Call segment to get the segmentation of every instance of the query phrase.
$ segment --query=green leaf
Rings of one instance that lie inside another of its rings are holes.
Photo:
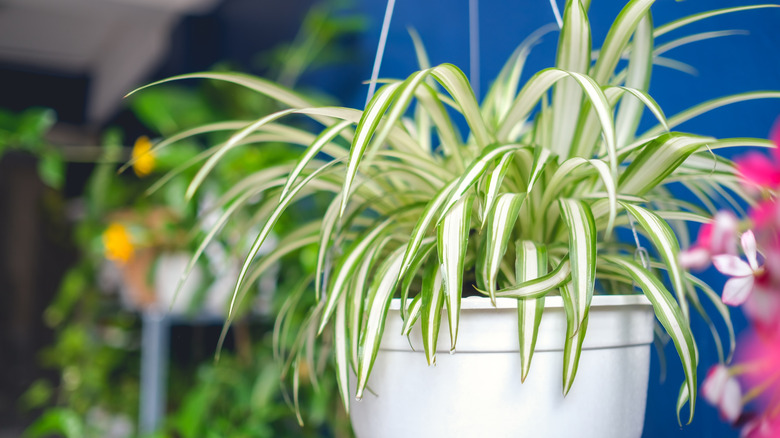
[[[445,88],[459,106],[469,126],[478,146],[483,148],[494,141],[489,133],[481,114],[479,106],[473,91],[465,74],[457,67],[451,64],[441,64],[431,71],[432,76]]]
[[[710,100],[697,105],[675,115],[667,120],[667,126],[657,126],[647,131],[642,137],[648,137],[656,135],[660,133],[664,130],[672,129],[679,125],[700,115],[721,107],[732,104],[737,103],[761,99],[776,99],[780,98],[780,91],[754,91],[752,92],[740,93],[726,96]]]
[[[665,220],[645,208],[627,203],[621,203],[621,206],[627,210],[639,223],[645,230],[665,263],[677,297],[682,313],[686,320],[689,318],[687,301],[685,297],[685,290],[684,274],[679,261],[679,243],[675,234]]]
[[[361,239],[355,242],[353,246],[345,252],[342,260],[337,267],[332,284],[329,288],[318,331],[319,335],[324,330],[339,298],[349,281],[353,276],[362,258],[366,252],[376,241],[387,227],[394,222],[395,218],[390,217],[375,227]]]
[[[231,324],[234,317],[234,310],[237,296],[249,269],[254,259],[263,243],[282,214],[300,191],[311,181],[334,165],[343,160],[333,160],[326,165],[319,168],[313,172],[291,190],[288,194],[278,205],[273,211],[253,243],[240,271],[231,300],[228,316],[228,319],[223,327],[223,339],[227,328]]]
[[[468,195],[457,202],[437,228],[437,239],[438,257],[441,268],[440,276],[443,280],[443,287],[445,292],[448,311],[449,330],[451,342],[450,349],[454,352],[457,339],[462,290],[464,262],[468,243],[472,210],[474,202],[474,195]]]
[[[508,151],[500,159],[494,170],[487,175],[486,186],[485,200],[483,212],[484,212],[485,216],[482,221],[482,229],[486,224],[487,211],[488,212],[492,211],[496,197],[501,186],[503,179],[514,156],[515,151]]]
[[[646,92],[649,88],[653,62],[653,49],[654,45],[652,16],[649,10],[639,23],[633,36],[626,77],[625,86]],[[618,145],[624,145],[633,140],[642,115],[643,109],[640,101],[624,95],[619,106],[616,118],[616,136]]]
[[[369,309],[365,328],[361,336],[361,346],[359,364],[357,375],[357,388],[356,399],[361,399],[377,354],[382,336],[389,305],[399,277],[404,254],[406,248],[402,246],[392,253],[384,263],[372,286],[374,298]]]
[[[587,74],[590,66],[591,40],[591,31],[586,11],[579,0],[567,0],[563,17],[563,25],[559,36],[556,63],[558,69],[572,73]],[[551,148],[556,155],[564,158],[568,157],[575,129],[582,104],[582,90],[572,80],[568,79],[555,85],[553,96],[553,117],[552,122],[555,127],[552,133]]]
[[[518,298],[519,299],[538,298],[544,296],[552,290],[559,287],[571,277],[571,268],[567,257],[559,263],[553,271],[536,279],[529,280],[507,288],[496,291],[496,297]]]
[[[615,140],[615,130],[611,106],[606,96],[597,83],[591,78],[580,73],[565,71],[554,68],[550,68],[541,71],[529,80],[518,95],[504,120],[500,125],[497,137],[500,141],[508,139],[518,124],[524,123],[530,112],[534,108],[541,97],[551,86],[561,79],[568,76],[574,79],[585,93],[595,112],[601,126],[601,131],[606,145],[610,163],[611,172],[616,179],[617,172],[617,156]],[[570,143],[562,150],[553,149],[560,157],[568,158]],[[593,153],[586,151],[580,151],[588,157]],[[560,128],[556,124],[556,130]]]
[[[316,268],[315,273],[315,295],[318,301],[322,295],[323,277],[331,271],[326,265],[328,262],[328,256],[331,249],[330,243],[333,238],[334,231],[337,224],[339,208],[341,203],[341,194],[338,194],[330,203],[323,217],[321,232],[319,241],[317,247],[318,251]]]
[[[421,320],[423,341],[424,349],[428,365],[435,365],[436,361],[436,352],[443,305],[444,305],[444,296],[441,272],[437,263],[431,263],[425,270],[423,276],[423,282],[420,294],[422,298]]]
[[[526,60],[533,47],[538,44],[544,35],[558,29],[557,25],[550,23],[534,31],[520,43],[503,67],[497,78],[491,86],[483,102],[483,107],[489,111],[486,116],[492,124],[497,126],[499,122],[506,114],[518,89],[520,78],[524,68]]]
[[[231,136],[229,140],[218,148],[198,170],[198,171],[188,187],[185,196],[188,200],[193,198],[194,194],[203,182],[208,174],[225,154],[235,147],[239,145],[242,140],[258,129],[265,125],[295,112],[295,109],[287,109],[270,114],[261,118],[250,124]]]
[[[658,27],[654,33],[655,37],[659,37],[667,33],[687,25],[707,18],[729,13],[764,8],[773,8],[780,7],[780,5],[770,4],[762,4],[760,5],[754,5],[739,7],[735,7],[713,10],[695,14],[688,16],[682,18]]]
[[[584,318],[580,321],[577,319],[582,312],[577,310],[577,295],[572,289],[573,283],[561,286],[561,294],[567,319],[567,326],[563,362],[563,372],[562,379],[564,396],[568,394],[574,381],[576,375],[583,342],[586,332],[588,324],[588,315],[586,310]]]
[[[439,212],[442,206],[449,197],[458,180],[454,180],[439,191],[435,196],[425,207],[419,219],[413,228],[405,254],[400,272],[400,276],[406,275],[429,227],[435,217]]]
[[[392,101],[396,96],[402,83],[392,83],[384,86],[377,91],[363,112],[360,120],[357,125],[354,138],[350,150],[346,176],[344,180],[339,217],[343,217],[350,194],[355,176],[357,175],[358,168],[371,139],[384,114]]]
[[[210,79],[233,83],[247,88],[253,90],[290,107],[297,108],[311,107],[313,104],[296,93],[271,81],[261,78],[244,74],[236,73],[208,72],[200,72],[175,76],[151,83],[138,88],[129,93],[124,97],[128,97],[144,89],[164,83],[181,80],[190,79]]]
[[[731,361],[733,355],[736,347],[736,340],[735,333],[732,321],[730,317],[730,311],[728,306],[723,303],[720,295],[712,289],[709,285],[698,278],[690,274],[687,274],[687,279],[699,289],[703,291],[712,304],[717,310],[724,322],[727,328],[729,337],[729,352],[727,356],[720,358],[721,362],[727,363]]]
[[[621,175],[617,185],[619,193],[641,196],[660,184],[664,183],[665,179],[693,153],[708,143],[712,139],[686,134],[674,132],[662,135],[647,143],[639,154]]]
[[[612,74],[622,54],[626,49],[629,40],[642,19],[645,17],[654,1],[652,0],[631,0],[623,9],[613,23],[601,48],[598,59],[592,73],[592,76],[596,82],[601,84],[607,82]]]
[[[307,149],[304,153],[298,160],[294,169],[290,172],[287,180],[280,194],[280,199],[283,199],[294,183],[296,179],[316,155],[347,127],[352,124],[350,121],[342,121],[325,129]]]
[[[473,161],[463,173],[461,177],[457,181],[449,197],[440,214],[437,224],[440,222],[453,206],[457,202],[461,199],[465,192],[474,186],[478,180],[484,173],[491,162],[499,156],[505,153],[519,150],[522,146],[515,144],[507,144],[503,145],[495,145],[484,149],[481,155]]]
[[[537,339],[539,327],[544,309],[544,297],[518,300],[518,328],[521,362],[521,382],[525,380],[528,374]],[[515,267],[517,280],[521,283],[544,276],[547,272],[547,251],[545,246],[536,244],[531,241],[516,241],[516,262]]]
[[[526,198],[526,194],[506,193],[498,196],[494,211],[487,212],[487,229],[478,256],[477,280],[480,285],[485,288],[493,303],[495,303],[498,273],[513,228],[518,217],[521,206]]]
[[[365,307],[366,292],[369,287],[369,278],[372,269],[378,260],[377,256],[391,240],[391,236],[387,236],[377,244],[372,246],[368,253],[364,257],[354,277],[347,304],[348,324],[348,332],[351,344],[352,362],[352,366],[356,371],[358,367],[358,355],[360,339],[360,330],[363,324],[363,319]]]
[[[696,375],[697,353],[690,327],[686,320],[683,316],[679,306],[672,296],[659,280],[648,271],[635,262],[620,257],[604,255],[602,260],[623,268],[632,278],[650,300],[654,308],[655,315],[672,339],[682,362],[686,380],[686,390],[690,396],[690,412],[688,424],[692,421],[695,408],[697,379]],[[677,410],[678,416],[682,406],[678,404]]]
[[[422,295],[418,293],[411,301],[408,307],[401,333],[408,338],[410,334],[414,324],[419,318],[422,312]],[[412,345],[410,340],[410,347],[414,349]]]
[[[427,259],[436,244],[436,238],[430,237],[422,241],[420,250],[417,251],[406,273],[403,277],[401,287],[401,302],[406,304],[409,294],[409,289],[420,268]],[[405,322],[408,318],[405,306],[401,306],[401,315]]]
[[[349,341],[347,337],[347,329],[346,306],[347,297],[346,294],[342,294],[338,301],[336,312],[336,317],[334,339],[334,344],[337,374],[337,380],[339,392],[345,409],[348,415],[350,406],[349,381]],[[314,370],[309,371],[314,373]]]
[[[587,316],[595,285],[595,272],[597,257],[596,248],[597,238],[594,218],[588,204],[583,201],[571,199],[559,199],[559,203],[561,214],[569,230],[569,251],[572,279],[569,285],[572,295],[573,315],[578,325],[583,323]]]

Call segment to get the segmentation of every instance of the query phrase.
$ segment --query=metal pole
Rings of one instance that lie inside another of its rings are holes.
[[[158,430],[162,423],[165,413],[170,332],[170,322],[166,313],[153,309],[142,312],[141,376],[140,400],[139,413],[139,431],[141,435],[150,434]]]

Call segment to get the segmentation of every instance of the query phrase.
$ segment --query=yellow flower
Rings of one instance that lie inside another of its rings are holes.
[[[155,155],[151,152],[152,144],[148,137],[142,136],[136,140],[132,150],[132,158],[134,161],[132,167],[137,176],[144,177],[150,174],[154,169],[156,162]]]
[[[125,226],[118,223],[111,223],[102,235],[104,247],[105,257],[111,260],[124,263],[131,259],[135,250],[130,238],[130,235]]]

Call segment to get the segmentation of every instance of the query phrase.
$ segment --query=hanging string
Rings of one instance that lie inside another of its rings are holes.
[[[626,213],[627,214],[632,231],[635,242],[637,248],[635,252],[634,259],[639,261],[644,268],[650,270],[650,261],[649,254],[646,248],[643,247],[640,241],[634,220],[630,214]]]
[[[563,24],[562,18],[559,9],[557,5],[557,0],[550,0],[550,2],[556,21],[558,25],[559,29],[562,28]]]
[[[470,80],[472,88],[478,102],[480,98],[480,59],[479,36],[479,19],[478,0],[469,0],[469,36],[470,58]]]
[[[388,0],[381,31],[376,56],[374,61],[372,73],[365,105],[367,107],[375,91],[381,64],[384,52],[390,24],[395,4],[395,0]]]

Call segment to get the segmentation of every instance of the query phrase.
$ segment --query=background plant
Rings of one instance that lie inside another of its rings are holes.
[[[39,420],[27,432],[33,436],[58,432],[70,436],[129,436],[134,428],[138,405],[140,339],[138,309],[156,300],[153,292],[143,299],[118,300],[117,287],[123,282],[115,277],[133,263],[143,261],[141,268],[133,269],[137,284],[149,289],[158,256],[172,252],[196,252],[199,244],[191,239],[204,229],[200,213],[211,212],[212,219],[220,213],[212,205],[218,194],[235,184],[239,176],[293,157],[286,145],[276,143],[274,149],[263,151],[245,149],[228,155],[205,182],[206,189],[190,203],[183,202],[186,179],[192,178],[196,172],[187,165],[203,153],[200,139],[180,141],[175,147],[149,153],[153,140],[139,138],[130,154],[119,131],[109,131],[103,139],[103,153],[87,184],[74,234],[81,255],[78,263],[66,276],[57,297],[44,314],[47,324],[56,330],[56,343],[40,355],[45,365],[58,371],[60,378],[57,386],[41,379],[28,390],[23,404],[28,408],[45,408]],[[238,325],[244,340],[236,343],[237,353],[226,353],[219,364],[211,364],[211,347],[200,348],[208,353],[192,362],[172,362],[169,399],[172,412],[162,436],[279,436],[295,426],[299,436],[319,436],[323,428],[339,432],[337,414],[330,412],[328,380],[323,380],[324,391],[302,393],[300,402],[314,407],[307,429],[300,429],[280,390],[278,372],[267,346],[268,319]],[[251,114],[274,110],[274,102],[238,88],[214,83],[196,87],[162,87],[131,100],[134,115],[151,131],[162,136],[228,116],[240,120]],[[334,4],[322,4],[311,10],[294,44],[274,50],[274,60],[286,53],[292,65],[277,76],[292,86],[309,69],[343,61],[346,53],[338,44],[361,29],[362,19]],[[195,267],[204,274],[200,293],[189,306],[191,313],[202,313],[207,289],[225,269],[223,265],[245,250],[243,236],[250,224],[248,219],[235,222],[208,247],[209,261],[201,260]],[[288,257],[278,279],[282,286],[314,268],[304,254]],[[131,170],[117,175],[117,167],[131,156],[137,160]],[[210,142],[223,141],[226,134],[214,131],[203,140]],[[262,308],[272,314],[279,306],[268,300]],[[283,223],[283,229],[297,228],[295,219]],[[252,421],[240,423],[235,419],[251,417]]]

